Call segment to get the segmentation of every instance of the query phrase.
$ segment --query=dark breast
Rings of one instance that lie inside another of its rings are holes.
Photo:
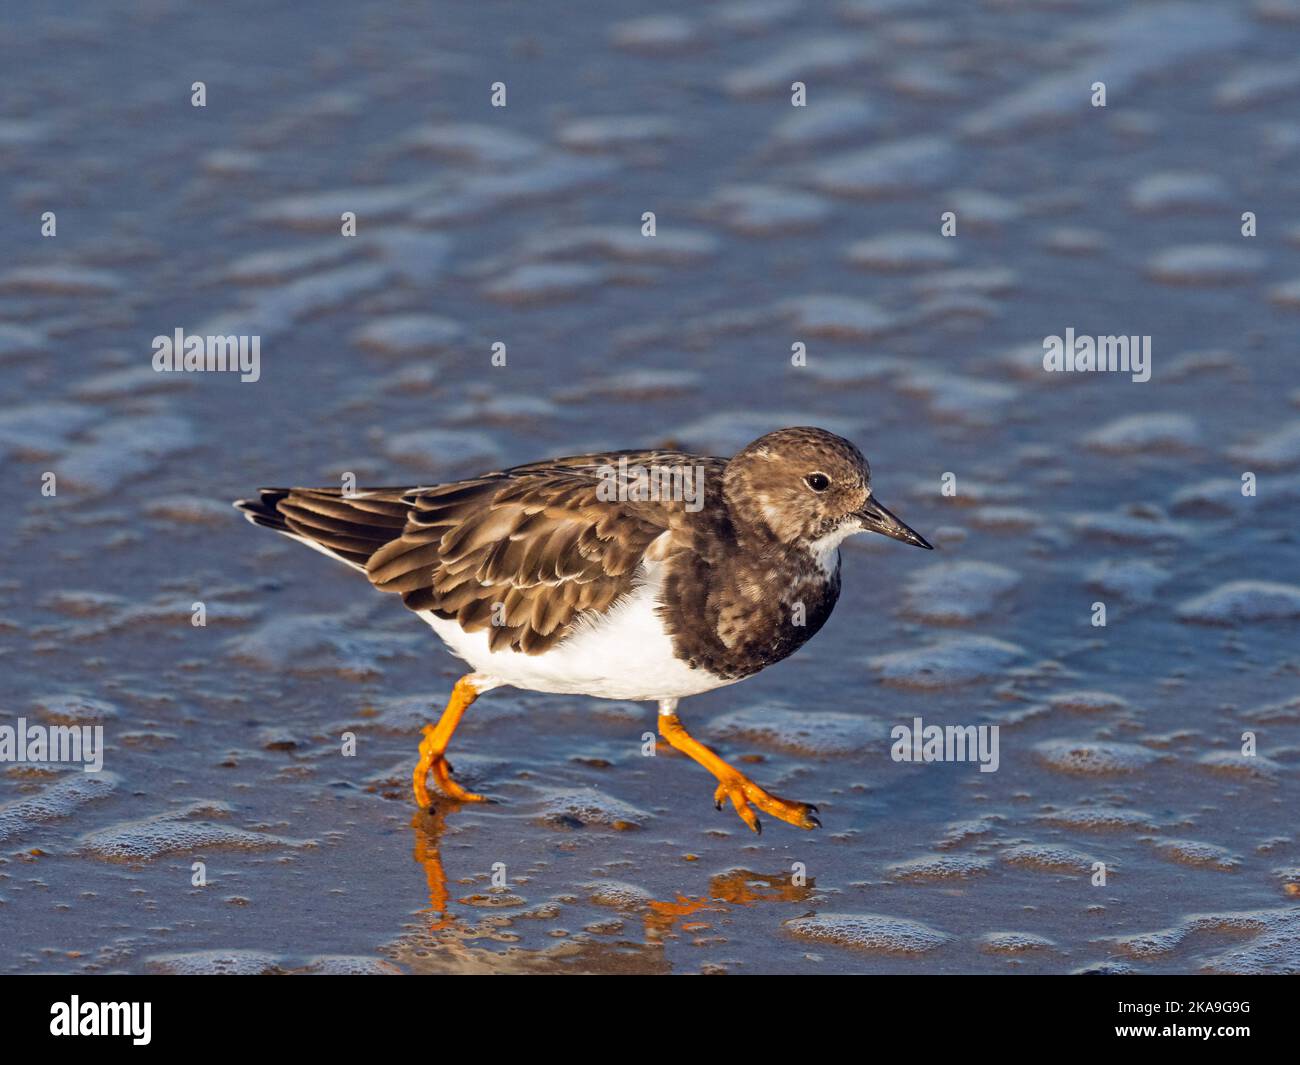
[[[832,611],[841,589],[838,560],[833,574],[827,576],[805,552],[782,549],[753,559],[742,553],[702,549],[671,557],[665,576],[662,611],[678,659],[728,680],[743,679],[789,656],[820,630]]]

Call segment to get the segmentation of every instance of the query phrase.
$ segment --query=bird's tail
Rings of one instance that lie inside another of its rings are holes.
[[[254,524],[281,532],[289,532],[285,517],[278,512],[277,504],[290,496],[292,489],[264,488],[258,490],[258,498],[237,500],[232,504],[239,510]]]
[[[233,504],[251,523],[277,531],[362,571],[373,554],[386,544],[402,535],[410,505],[403,498],[409,490],[404,488],[363,489],[345,494],[339,488],[264,488],[258,490],[258,498],[238,500]]]

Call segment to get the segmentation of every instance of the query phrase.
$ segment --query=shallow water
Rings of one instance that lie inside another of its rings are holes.
[[[0,970],[28,972],[853,972],[1300,971],[1300,848],[1295,831],[1300,739],[1300,380],[1296,374],[1300,9],[1290,3],[1034,6],[790,2],[678,6],[652,17],[621,1],[559,24],[541,8],[468,4],[404,10],[229,13],[186,3],[75,5],[18,23],[1,48],[0,448],[8,484],[0,606],[5,722],[102,724],[105,771],[13,763],[0,770]],[[712,778],[673,751],[643,756],[654,707],[496,690],[471,708],[451,750],[459,779],[502,803],[417,814],[408,787],[420,727],[445,700],[458,666],[418,621],[343,567],[244,523],[226,504],[261,484],[425,483],[550,454],[671,442],[725,455],[768,429],[806,422],[851,435],[871,459],[879,497],[940,547],[932,556],[884,540],[848,542],[842,601],[824,631],[795,657],[752,680],[683,703],[683,721],[774,792],[818,803],[824,829],[806,834],[768,819],[762,838],[711,806]],[[261,335],[262,379],[152,373],[151,338],[179,329]],[[1042,372],[1042,338],[1065,332],[1152,335],[1152,378]],[[889,729],[919,717],[929,724],[999,724],[1000,768],[891,760]],[[808,108],[790,108],[790,81],[808,82]],[[339,236],[340,212],[358,213],[357,237]],[[1107,108],[1087,105],[1095,80],[1108,82]],[[38,236],[43,211],[57,212],[58,237]],[[508,107],[488,106],[495,80],[507,82]],[[190,107],[192,81],[206,81],[207,108]],[[1256,212],[1259,235],[1241,237],[1241,212]],[[658,236],[640,237],[642,212],[656,212]],[[937,237],[949,209],[959,235]]]

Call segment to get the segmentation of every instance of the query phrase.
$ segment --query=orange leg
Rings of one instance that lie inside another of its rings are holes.
[[[464,712],[478,697],[481,689],[475,683],[473,674],[468,674],[457,681],[446,707],[437,725],[425,725],[419,751],[420,757],[413,775],[413,788],[416,802],[422,809],[432,805],[426,782],[431,770],[441,792],[451,798],[463,802],[489,802],[485,797],[467,791],[452,780],[445,753],[452,736]]]
[[[686,754],[710,771],[719,781],[714,797],[715,807],[721,811],[723,799],[729,799],[741,819],[756,833],[761,833],[761,824],[750,804],[779,819],[800,828],[809,829],[822,827],[816,817],[817,807],[787,800],[769,794],[707,747],[689,735],[669,706],[676,704],[674,700],[662,703],[658,719],[660,735],[674,748]]]

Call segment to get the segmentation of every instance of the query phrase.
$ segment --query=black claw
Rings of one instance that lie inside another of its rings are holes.
[[[820,812],[818,807],[813,804],[805,804],[808,810],[815,814]]]
[[[717,800],[715,803],[715,809],[720,813],[723,809],[723,805],[721,800]]]
[[[821,822],[814,816],[809,816],[806,820],[811,823],[810,827],[815,828],[822,828]]]
[[[761,836],[762,832],[762,825],[761,820],[756,819],[755,821],[754,830],[756,834]]]

